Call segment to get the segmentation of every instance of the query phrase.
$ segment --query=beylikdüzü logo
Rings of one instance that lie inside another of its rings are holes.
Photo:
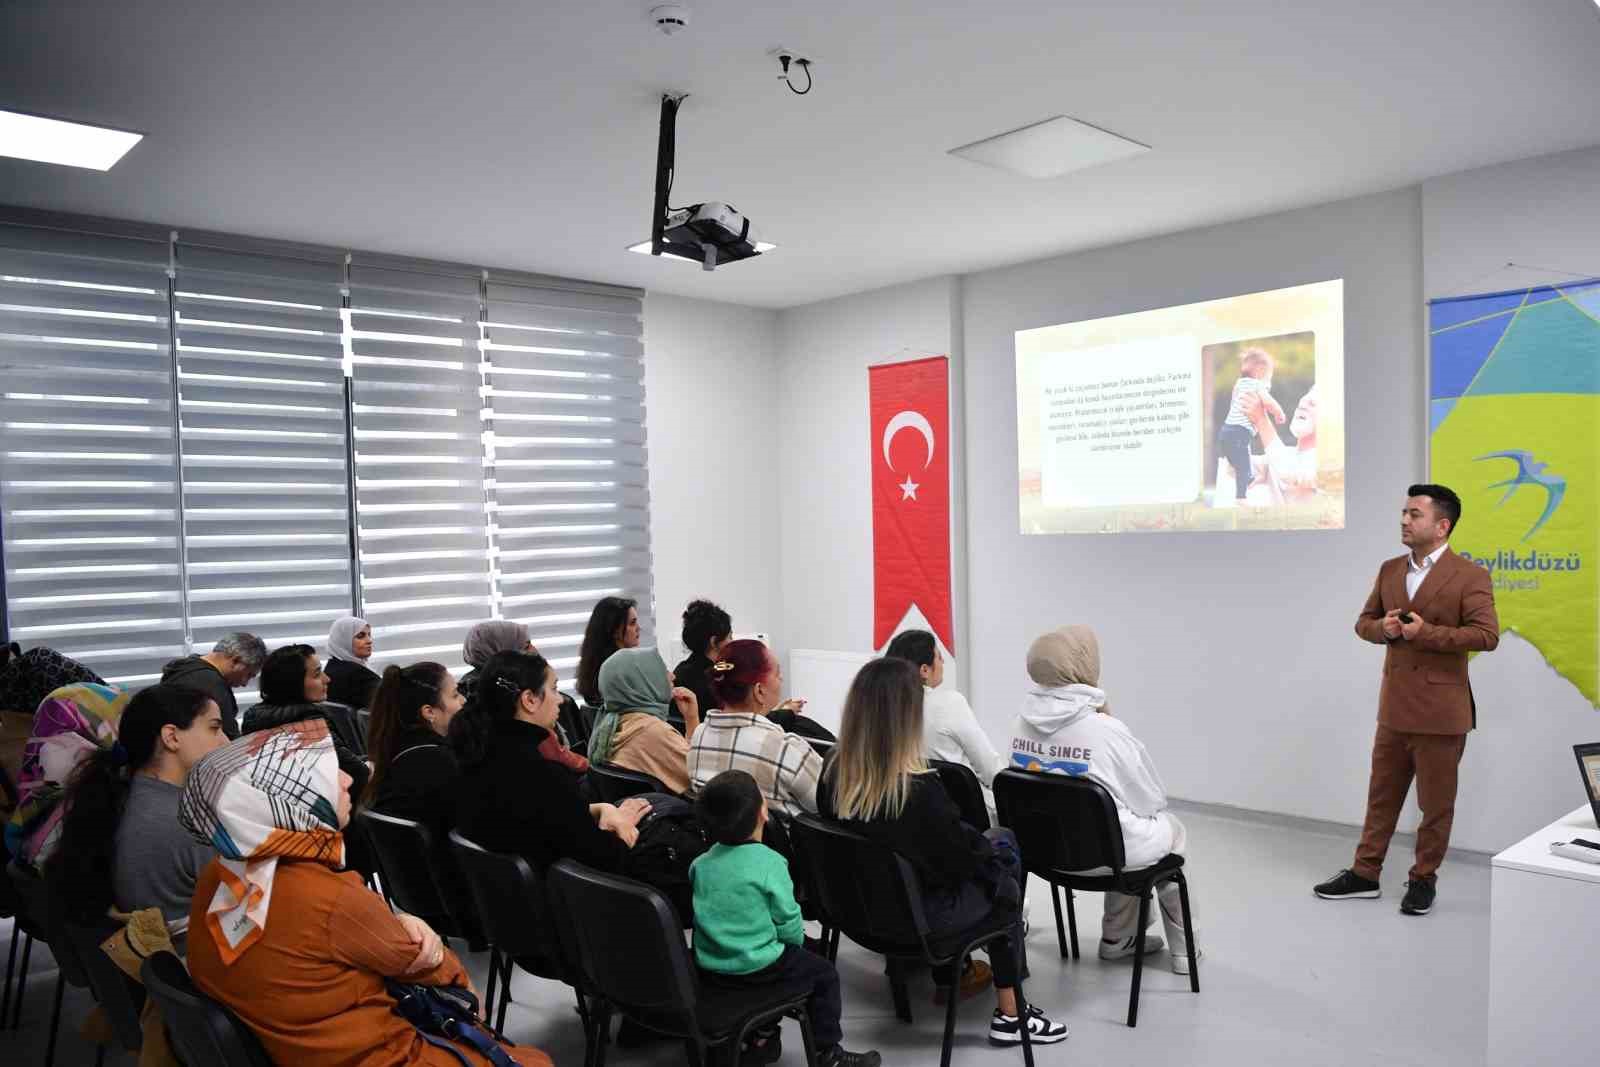
[[[1514,477],[1492,484],[1488,488],[1509,487],[1496,506],[1503,506],[1522,485],[1532,485],[1544,490],[1546,497],[1545,507],[1538,519],[1521,540],[1526,543],[1556,511],[1563,499],[1567,486],[1566,478],[1546,472],[1549,464],[1537,461],[1531,453],[1523,450],[1505,450],[1477,457],[1477,461],[1496,459],[1508,459],[1517,463],[1517,472]]]

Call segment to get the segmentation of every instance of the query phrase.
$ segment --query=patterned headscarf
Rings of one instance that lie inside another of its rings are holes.
[[[336,868],[343,866],[344,843],[338,824],[339,763],[326,721],[315,718],[244,736],[206,756],[190,770],[180,799],[179,820],[193,837],[216,848],[222,878],[207,908],[205,927],[214,939],[223,963],[231,964],[260,938],[269,917],[274,877],[279,860],[318,862]]]
[[[328,650],[331,656],[344,661],[366,665],[367,658],[358,656],[354,651],[353,642],[356,636],[369,625],[365,619],[351,616],[338,619],[331,626],[328,641]]]
[[[24,751],[18,779],[19,804],[5,830],[5,848],[25,863],[41,866],[58,840],[63,811],[60,802],[67,779],[78,763],[90,753],[114,747],[122,713],[133,692],[111,685],[81,683],[61,687],[51,692],[39,703]]]
[[[528,646],[530,638],[528,626],[511,620],[492,620],[476,624],[467,633],[463,648],[463,661],[474,668],[481,669],[487,665],[491,657],[497,653],[510,651],[521,652]]]
[[[623,714],[641,712],[666,721],[671,699],[667,667],[655,648],[619,649],[606,659],[599,672],[598,683],[604,703],[604,710],[597,720],[590,740],[588,754],[591,762],[609,761],[613,736]]]

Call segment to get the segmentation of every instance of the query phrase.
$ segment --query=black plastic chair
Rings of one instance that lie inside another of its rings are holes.
[[[45,942],[56,962],[57,972],[44,1067],[53,1066],[59,1031],[64,992],[67,985],[82,989],[90,988],[88,976],[62,924],[58,909],[54,905],[41,877],[13,863],[6,872],[18,895],[19,909],[16,920],[26,936],[10,1026],[14,1030],[19,1024],[33,942]]]
[[[91,991],[110,1024],[117,1041],[123,1050],[137,1053],[143,1045],[143,1032],[140,1017],[146,995],[144,988],[119,968],[100,946],[107,938],[123,929],[121,924],[108,920],[91,926],[62,922],[65,936],[84,971]],[[103,1061],[106,1045],[100,1045],[96,1062]]]
[[[574,988],[579,1015],[583,1022],[588,1052],[592,1056],[590,1013],[579,969],[570,962],[559,936],[544,881],[521,856],[491,852],[453,831],[448,836],[457,865],[463,871],[486,935],[494,949],[491,966],[502,960],[503,993],[509,994],[513,963],[530,974],[566,983]],[[497,1034],[503,1034],[506,1012],[511,997],[502,995],[495,1027]],[[493,1003],[484,1004],[485,1019],[493,1018]]]
[[[826,914],[836,930],[866,948],[895,960],[916,959],[936,968],[948,968],[947,1005],[940,1067],[949,1067],[952,1053],[961,961],[978,948],[1006,937],[1017,923],[1015,914],[993,914],[967,929],[947,933],[931,931],[923,908],[923,894],[917,872],[906,859],[840,824],[801,814],[791,821],[791,836],[798,852],[802,853]],[[1024,1056],[1027,1067],[1034,1065],[1028,1026],[1021,1027]],[[905,1020],[909,1015],[902,984],[895,989],[897,1014]],[[1020,1018],[1026,1019],[1028,1009],[1020,980],[1015,990]]]
[[[630,797],[649,793],[662,793],[671,795],[673,791],[651,775],[607,763],[591,762],[587,777],[596,796],[605,803],[617,804]]]
[[[991,828],[987,805],[980,781],[975,773],[964,765],[944,760],[928,759],[928,765],[936,771],[945,790],[958,807],[962,820],[980,831],[985,831]]]
[[[171,1041],[180,1059],[191,1067],[274,1067],[253,1032],[222,1005],[200,993],[194,986],[182,961],[171,952],[158,952],[149,957],[141,967],[141,979],[149,996],[157,1005]]]
[[[1183,857],[1172,853],[1148,867],[1126,870],[1124,843],[1114,800],[1104,786],[1086,777],[1006,769],[997,776],[994,786],[1000,823],[1015,834],[1025,870],[1050,883],[1061,956],[1067,957],[1067,941],[1063,933],[1059,888],[1067,889],[1073,959],[1079,955],[1072,891],[1113,891],[1136,897],[1140,900],[1127,1025],[1136,1027],[1146,931],[1154,888],[1170,880],[1178,885],[1188,950],[1190,990],[1199,993],[1198,952],[1194,943]],[[1102,874],[1081,873],[1103,868],[1110,872]]]
[[[834,752],[837,746],[837,742],[806,736],[805,740],[816,753],[825,760]]]
[[[808,983],[786,983],[747,989],[721,987],[700,981],[685,944],[678,914],[664,895],[644,883],[592,870],[568,860],[552,865],[547,878],[567,956],[581,967],[586,986],[595,992],[593,1067],[604,1067],[610,1016],[615,1007],[653,1030],[684,1039],[690,1065],[704,1067],[711,1048],[738,1050],[752,1029],[787,1015],[799,1020],[808,1065],[816,1065],[815,1043],[805,1004],[810,992]]]

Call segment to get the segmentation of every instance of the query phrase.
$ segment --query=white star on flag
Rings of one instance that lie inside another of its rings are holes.
[[[919,485],[911,480],[909,474],[906,481],[898,486],[903,492],[902,500],[907,499],[917,499],[916,495]]]

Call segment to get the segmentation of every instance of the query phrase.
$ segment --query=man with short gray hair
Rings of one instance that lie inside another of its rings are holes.
[[[260,638],[247,632],[233,632],[220,637],[211,651],[202,655],[192,655],[171,661],[164,666],[160,683],[175,685],[203,692],[217,703],[221,713],[224,731],[230,739],[239,737],[238,708],[232,690],[247,685],[259,673],[267,654],[266,646]]]

